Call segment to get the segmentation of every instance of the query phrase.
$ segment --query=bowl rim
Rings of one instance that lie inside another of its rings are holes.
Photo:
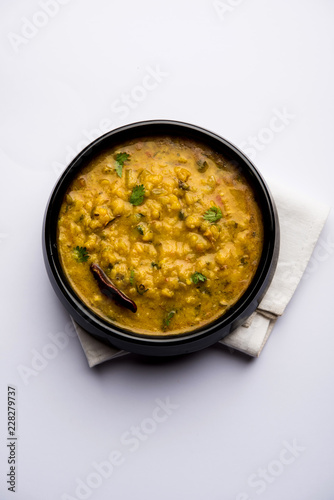
[[[158,356],[168,356],[196,351],[216,343],[245,321],[255,310],[271,282],[277,265],[280,242],[279,220],[274,199],[263,177],[249,158],[232,143],[214,132],[193,124],[174,120],[163,120],[159,119],[134,122],[117,128],[107,132],[90,143],[75,156],[58,179],[50,195],[44,215],[42,240],[44,261],[49,278],[56,294],[76,322],[90,334],[106,343],[118,348],[139,354]],[[261,198],[261,209],[265,231],[264,246],[258,268],[250,284],[244,293],[228,311],[214,321],[190,332],[159,337],[152,335],[147,336],[129,331],[111,323],[99,316],[83,303],[71,287],[61,266],[57,248],[56,232],[60,205],[68,185],[83,166],[105,149],[111,147],[107,143],[112,142],[114,146],[136,137],[146,137],[154,135],[171,135],[196,138],[205,144],[214,144],[226,153],[240,161],[243,172],[253,186],[256,196]]]

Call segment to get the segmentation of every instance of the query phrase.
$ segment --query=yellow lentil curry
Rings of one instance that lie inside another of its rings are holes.
[[[58,230],[58,249],[64,271],[72,287],[85,304],[108,322],[139,334],[160,336],[180,334],[209,323],[226,312],[243,294],[252,280],[260,260],[263,242],[263,227],[261,213],[249,184],[233,163],[208,147],[191,140],[165,136],[134,140],[104,152],[89,163],[72,182],[64,198],[59,215]],[[99,266],[113,285],[135,303],[138,309],[133,312],[102,292],[92,270],[92,264]]]

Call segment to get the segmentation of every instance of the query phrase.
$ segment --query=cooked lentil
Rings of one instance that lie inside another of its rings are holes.
[[[64,271],[72,288],[89,308],[109,322],[139,334],[152,335],[172,335],[195,329],[216,319],[237,302],[249,285],[259,264],[263,242],[263,224],[260,210],[255,200],[253,191],[235,165],[206,146],[187,139],[168,137],[156,137],[128,142],[103,153],[89,163],[72,182],[67,191],[60,210],[58,226],[58,250]],[[135,302],[138,308],[136,314],[117,304],[101,292],[89,268],[92,263],[99,265],[114,284],[118,288]]]

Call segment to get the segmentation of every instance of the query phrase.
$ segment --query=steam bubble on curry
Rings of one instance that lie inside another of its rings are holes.
[[[204,145],[189,139],[164,136],[143,138],[122,144],[103,152],[83,168],[69,186],[61,206],[58,223],[58,251],[64,272],[73,290],[87,306],[106,321],[135,333],[156,336],[176,335],[196,329],[215,320],[231,308],[245,292],[252,280],[259,264],[263,245],[263,223],[260,209],[256,202],[253,190],[240,170],[233,162]],[[136,303],[137,311],[133,312],[103,294],[91,270],[92,263],[100,267],[116,288]]]

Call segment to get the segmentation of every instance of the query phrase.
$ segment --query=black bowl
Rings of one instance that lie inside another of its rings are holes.
[[[271,282],[276,267],[279,250],[279,222],[274,200],[263,178],[248,158],[233,145],[221,137],[209,131],[194,125],[175,121],[153,120],[129,124],[107,133],[88,145],[69,165],[59,179],[50,197],[44,218],[43,233],[43,253],[48,276],[57,295],[65,307],[77,323],[93,336],[120,349],[139,354],[154,356],[168,356],[188,353],[205,348],[217,342],[243,323],[257,307]],[[264,228],[264,242],[262,254],[256,274],[246,291],[236,304],[217,320],[197,330],[175,336],[163,337],[145,336],[130,332],[109,323],[98,316],[83,303],[70,286],[64,273],[59,259],[57,247],[57,222],[64,195],[70,183],[77,174],[88,162],[102,151],[132,139],[157,135],[166,135],[190,138],[206,144],[216,151],[221,153],[239,167],[252,187],[256,195],[256,200],[262,212]]]

